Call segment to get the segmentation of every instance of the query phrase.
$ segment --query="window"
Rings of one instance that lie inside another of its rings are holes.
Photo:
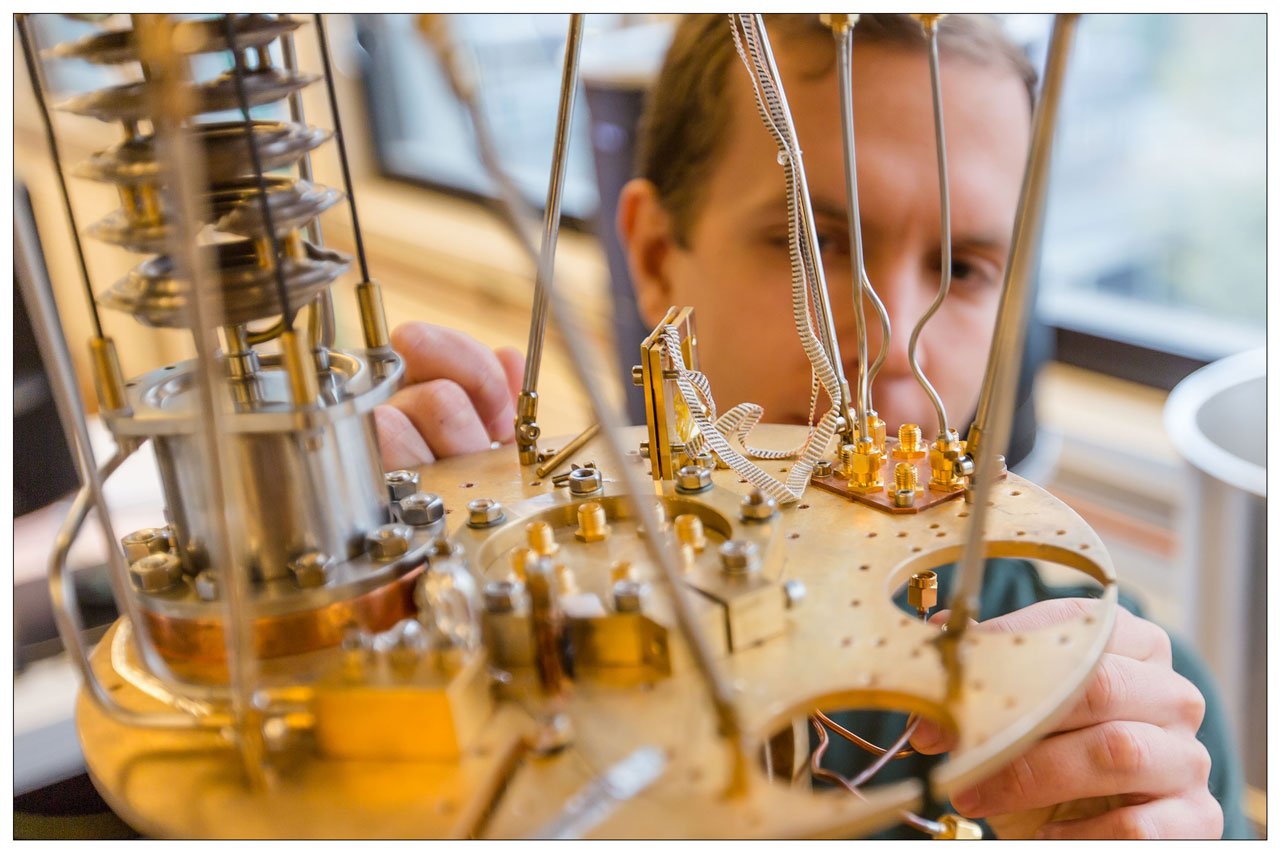
[[[1172,377],[1130,376],[1165,386],[1200,363],[1263,344],[1265,319],[1266,23],[1263,15],[1088,15],[1081,19],[1069,65],[1059,117],[1046,222],[1039,312],[1045,321],[1060,330],[1060,355],[1072,361],[1073,343],[1085,342],[1096,358],[1099,342],[1119,342],[1142,351],[1167,354],[1174,365],[1186,362]],[[1114,347],[1104,358],[1127,357]]]

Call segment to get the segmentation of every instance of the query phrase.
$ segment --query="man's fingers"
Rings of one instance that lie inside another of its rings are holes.
[[[435,460],[428,445],[405,413],[391,405],[378,405],[373,411],[378,441],[381,452],[384,468],[389,471],[405,468],[413,468]]]
[[[963,816],[976,818],[1028,810],[1084,798],[1128,794],[1161,797],[1206,784],[1210,756],[1197,739],[1171,734],[1158,726],[1132,722],[1112,722],[1047,738],[1023,754],[991,778],[950,798],[953,805]]]
[[[489,433],[472,405],[471,398],[461,386],[451,380],[439,379],[409,386],[393,395],[389,403],[405,414],[429,446],[432,454],[438,458],[486,450],[490,447]]]
[[[1049,839],[1184,839],[1221,838],[1223,827],[1223,816],[1220,803],[1205,789],[1183,798],[1169,798],[1112,810],[1096,817],[1044,824],[1036,833],[1036,838]]]
[[[1070,731],[1114,720],[1139,721],[1194,734],[1203,720],[1205,705],[1202,693],[1188,680],[1162,664],[1138,660],[1120,654],[1104,653],[1087,686],[1084,696],[1057,726],[1054,731]]]
[[[508,369],[489,348],[461,332],[418,322],[401,324],[392,334],[392,347],[405,358],[405,382],[410,385],[444,379],[450,380],[462,388],[471,399],[475,412],[492,440],[509,441],[514,437],[515,410],[510,389]]]
[[[517,399],[522,389],[525,364],[525,356],[514,348],[508,346],[496,349],[495,354],[505,373],[511,399]]]

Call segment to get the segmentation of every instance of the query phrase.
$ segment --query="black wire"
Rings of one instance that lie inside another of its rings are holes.
[[[351,213],[356,251],[361,270],[362,280],[366,282],[370,281],[369,271],[355,201],[353,187],[338,106],[327,40],[324,27],[322,14],[318,13],[314,15],[325,79],[338,148],[345,189]]]
[[[233,58],[233,75],[237,96],[244,119],[244,129],[258,191],[261,213],[270,243],[277,288],[285,331],[292,331],[294,314],[290,306],[284,274],[279,243],[269,205],[266,182],[254,136],[253,127],[244,79],[244,59],[236,45],[231,14],[226,14],[223,23],[228,46]]]
[[[103,339],[103,331],[71,202],[50,115],[44,97],[32,43],[28,33],[26,15],[17,15],[16,22],[31,83],[43,120],[47,138],[73,240],[96,336]]]

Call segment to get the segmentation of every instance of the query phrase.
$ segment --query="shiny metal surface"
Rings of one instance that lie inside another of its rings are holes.
[[[104,89],[71,98],[58,105],[59,109],[109,122],[120,121],[138,121],[148,118],[151,111],[145,82],[137,82]],[[313,74],[293,74],[273,68],[249,72],[245,80],[250,106],[258,106],[278,100],[297,90],[304,88],[319,78]],[[229,72],[213,80],[198,84],[195,88],[197,113],[219,112],[238,108],[233,78]]]
[[[100,64],[116,64],[137,61],[139,57],[135,33],[131,30],[112,30],[89,35],[76,41],[58,45],[44,52],[46,56],[56,58],[76,58]],[[287,16],[273,16],[250,14],[234,18],[235,41],[238,47],[244,49],[265,46],[278,37],[299,27],[302,23]],[[226,51],[227,47],[221,20],[216,18],[181,22],[175,28],[175,37],[180,39],[185,51],[190,54]]]

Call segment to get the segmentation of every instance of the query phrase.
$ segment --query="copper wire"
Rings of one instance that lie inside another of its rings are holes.
[[[866,751],[878,756],[884,755],[888,750],[882,748],[850,731],[837,723],[821,711],[815,711],[814,715],[828,728]],[[893,759],[903,758],[916,753],[913,747],[908,746],[892,754]],[[918,720],[913,714],[906,723],[912,734]]]

